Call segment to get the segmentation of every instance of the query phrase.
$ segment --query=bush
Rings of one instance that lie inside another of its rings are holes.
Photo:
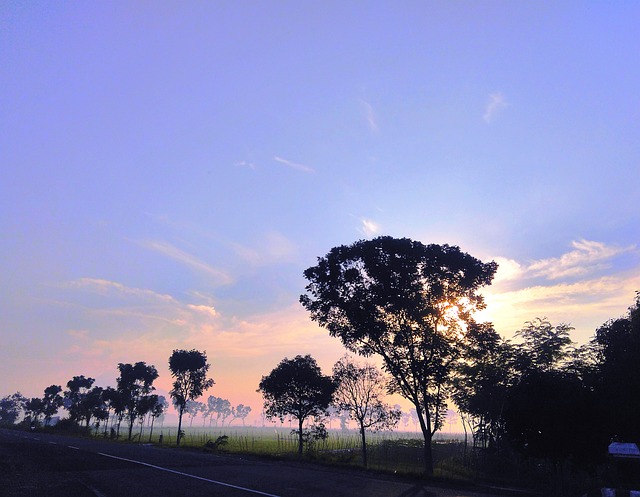
[[[221,452],[223,447],[225,447],[228,443],[228,436],[223,435],[218,437],[215,441],[209,440],[204,444],[205,451],[217,452]]]

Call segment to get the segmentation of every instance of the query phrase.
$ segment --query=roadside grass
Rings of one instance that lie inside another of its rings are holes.
[[[291,433],[291,429],[282,427],[188,427],[184,431],[180,446],[214,452],[236,454],[249,454],[272,457],[289,458],[297,458],[298,446],[298,436]],[[423,452],[423,441],[418,434],[410,432],[380,432],[367,434],[369,470],[406,475],[422,475],[424,467]],[[323,463],[341,466],[363,467],[360,436],[356,430],[330,430],[327,440],[319,440],[305,446],[305,458]],[[449,479],[472,481],[476,476],[472,470],[462,464],[462,443],[453,437],[437,440],[433,446],[435,464],[434,476]],[[177,429],[173,427],[165,427],[154,432],[151,443],[167,447],[176,444]],[[142,442],[148,442],[148,438],[142,434]],[[223,443],[219,443],[223,436]]]
[[[442,484],[485,485],[524,495],[584,495],[601,486],[606,465],[602,464],[587,471],[573,466],[567,461],[562,465],[543,459],[525,458],[507,450],[500,454],[464,446],[461,435],[438,434],[433,441],[434,474],[431,480]],[[243,454],[282,459],[298,460],[298,437],[287,427],[226,426],[222,427],[185,427],[181,448],[214,453]],[[424,477],[423,441],[419,433],[411,432],[379,432],[367,434],[369,470],[415,478]],[[363,470],[360,436],[356,430],[330,430],[328,438],[305,446],[304,460],[340,467]],[[103,426],[97,430],[84,427],[71,426],[63,422],[55,426],[39,427],[39,431],[55,433],[61,431],[71,436],[102,438],[117,443],[148,444],[168,448],[176,448],[177,426],[155,426],[151,437],[149,428],[134,427],[132,440],[128,441],[128,427],[122,426],[119,437]],[[13,429],[28,431],[33,429],[26,425],[15,425]]]

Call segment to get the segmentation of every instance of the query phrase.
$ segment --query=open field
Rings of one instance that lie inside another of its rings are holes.
[[[434,481],[487,485],[513,489],[517,494],[526,489],[546,495],[583,495],[579,489],[592,488],[596,483],[590,476],[582,473],[559,475],[554,468],[539,460],[525,460],[514,454],[489,454],[484,451],[471,449],[472,441],[465,449],[464,434],[439,433],[433,440]],[[249,426],[199,427],[185,427],[181,446],[219,455],[254,455],[283,460],[293,461],[297,459],[297,436],[291,432],[291,428],[282,426],[260,427]],[[421,477],[423,472],[423,443],[421,434],[413,432],[389,432],[367,433],[369,469],[379,474],[405,476],[410,478]],[[305,448],[305,459],[338,468],[362,469],[361,442],[357,430],[330,430],[327,440],[317,441]],[[151,438],[146,428],[141,435],[134,430],[134,443],[146,445],[150,441],[155,445],[168,448],[176,446],[177,426],[156,427]],[[220,437],[226,437],[225,443],[214,447]],[[126,439],[125,430],[121,430],[120,440]]]
[[[289,427],[248,427],[236,426],[214,427],[194,427],[183,428],[185,434],[180,444],[186,447],[203,448],[208,444],[212,445],[221,437],[227,437],[224,444],[216,448],[211,447],[211,451],[235,454],[252,454],[279,457],[295,457],[298,449],[298,439]],[[421,474],[423,469],[423,454],[421,434],[401,431],[389,432],[367,433],[367,440],[370,469],[402,474]],[[325,462],[353,466],[362,466],[360,434],[355,430],[329,430],[328,439],[316,441],[306,447],[306,457]],[[435,476],[465,478],[463,470],[452,472],[451,460],[463,455],[464,448],[461,435],[452,435],[440,434],[434,441],[434,455],[436,463]],[[164,446],[176,445],[177,426],[164,426],[155,428],[151,437],[147,428],[142,433],[134,431],[134,440]],[[125,430],[121,428],[120,438],[125,437]]]
[[[161,448],[144,443],[117,443],[98,437],[85,437],[69,434],[8,430],[0,429],[0,497],[117,497],[134,495],[138,497],[212,495],[220,497],[238,497],[256,495],[272,497],[322,496],[345,497],[357,496],[378,497],[492,497],[505,494],[501,490],[486,486],[431,482],[421,480],[301,462],[297,460],[277,460],[229,454],[209,454],[202,451]]]

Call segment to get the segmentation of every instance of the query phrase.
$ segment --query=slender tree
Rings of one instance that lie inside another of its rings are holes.
[[[195,350],[182,350],[178,349],[173,351],[169,359],[169,367],[171,374],[174,379],[173,387],[170,393],[174,403],[178,407],[179,419],[177,445],[180,445],[182,434],[182,417],[188,402],[196,399],[202,395],[204,391],[213,386],[214,380],[206,377],[210,366],[207,361],[206,352],[202,352]]]
[[[156,396],[156,402],[152,409],[150,414],[151,416],[151,422],[149,438],[149,442],[151,442],[154,425],[155,420],[162,416],[166,411],[169,405],[164,396]]]
[[[318,259],[318,264],[306,270],[303,275],[310,282],[300,300],[313,319],[335,336],[350,350],[365,356],[376,354],[382,358],[384,370],[391,376],[390,391],[399,393],[415,406],[424,440],[424,454],[425,474],[433,474],[432,435],[442,426],[453,367],[461,349],[460,342],[473,312],[484,307],[483,297],[478,291],[482,286],[490,284],[497,267],[496,262],[484,263],[461,251],[457,246],[425,244],[407,239],[380,237],[332,249],[326,256]]]
[[[120,426],[125,414],[126,408],[126,403],[123,392],[112,387],[107,387],[103,392],[103,398],[108,412],[113,412],[113,415],[111,423],[112,428],[115,421],[116,424],[116,437],[119,437]],[[105,437],[106,435],[107,425],[105,422]]]
[[[381,372],[371,364],[360,365],[353,361],[347,354],[333,366],[333,378],[337,386],[334,396],[334,402],[340,409],[349,413],[350,418],[358,423],[361,438],[363,462],[364,468],[368,467],[366,436],[367,431],[376,431],[393,428],[400,419],[402,413],[383,402],[385,380]]]

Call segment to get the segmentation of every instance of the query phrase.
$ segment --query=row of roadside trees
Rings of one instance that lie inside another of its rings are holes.
[[[149,440],[152,438],[154,421],[164,415],[169,405],[164,397],[153,393],[156,388],[152,385],[159,375],[155,366],[140,362],[134,364],[120,363],[117,367],[119,375],[116,380],[116,386],[104,388],[94,385],[95,379],[83,375],[75,376],[67,382],[65,391],[60,385],[51,385],[45,389],[43,397],[27,399],[18,392],[0,399],[0,424],[10,425],[15,423],[24,410],[25,419],[34,425],[42,423],[47,426],[63,406],[69,414],[66,423],[73,425],[95,426],[97,431],[103,423],[105,437],[109,426],[107,421],[111,420],[112,436],[119,437],[121,425],[124,420],[128,426],[128,440],[132,439],[134,426],[139,423],[141,432],[146,420],[150,426]],[[197,400],[215,381],[208,377],[209,364],[205,352],[178,349],[173,351],[169,359],[169,367],[173,380],[170,396],[179,416],[179,425],[177,441],[179,446],[182,436],[182,418],[185,413],[196,412],[199,407]],[[223,420],[227,417],[226,406],[230,402],[212,396],[209,400],[215,410],[222,411]],[[230,408],[230,414],[242,419],[251,411],[250,407],[241,404],[235,408]]]
[[[554,325],[544,318],[532,320],[516,333],[516,341],[505,340],[490,323],[475,322],[473,313],[486,307],[480,290],[491,283],[498,266],[495,262],[484,263],[454,246],[421,243],[404,238],[381,237],[334,248],[303,273],[308,282],[300,301],[312,319],[341,341],[347,350],[365,357],[378,356],[385,376],[368,364],[359,364],[347,356],[336,363],[332,376],[323,375],[315,360],[309,355],[282,360],[260,383],[266,418],[297,419],[300,454],[305,440],[327,436],[322,421],[305,429],[305,420],[324,417],[330,407],[347,412],[359,425],[366,464],[365,431],[395,426],[400,413],[382,401],[384,394],[400,394],[412,404],[424,441],[424,472],[433,474],[432,437],[444,425],[448,404],[454,403],[476,447],[496,451],[516,451],[527,456],[587,465],[597,463],[611,440],[640,441],[640,367],[640,296],[625,316],[609,321],[599,328],[590,342],[577,348],[570,339],[571,326],[562,323]],[[195,350],[175,350],[168,362],[174,382],[170,394],[179,414],[179,434],[184,413],[201,408],[197,400],[213,383],[205,354]],[[119,365],[118,391],[122,391],[128,405],[120,410],[129,422],[129,434],[142,409],[138,402],[150,395],[157,371],[143,362],[132,365]],[[92,380],[77,376],[65,397],[72,403],[68,408],[73,421],[88,420],[97,413],[88,409]],[[223,424],[229,406],[217,411],[207,403],[206,412],[219,412]],[[84,402],[73,401],[76,388]],[[214,405],[221,399],[209,397]]]
[[[164,414],[168,406],[165,397],[150,393],[154,390],[153,382],[158,376],[157,369],[142,362],[134,364],[118,364],[119,375],[117,379],[116,387],[102,387],[94,385],[96,379],[82,375],[75,376],[67,382],[65,391],[60,385],[52,385],[45,388],[43,397],[27,398],[18,393],[3,398],[0,402],[0,424],[14,424],[24,410],[24,421],[34,426],[41,424],[48,427],[56,414],[63,408],[67,411],[68,417],[62,421],[63,426],[94,426],[98,431],[103,424],[105,437],[110,426],[118,437],[123,420],[128,424],[128,440],[132,438],[134,425],[139,422],[141,428],[147,420],[153,430],[153,422]]]
[[[514,342],[503,339],[490,323],[478,323],[473,318],[473,313],[486,307],[480,289],[490,284],[497,269],[496,262],[484,263],[454,246],[423,243],[404,238],[381,237],[334,248],[303,273],[308,282],[300,301],[312,318],[350,351],[365,356],[379,356],[388,379],[386,392],[399,394],[413,404],[424,439],[424,470],[427,475],[433,474],[432,437],[444,424],[448,401],[456,404],[466,428],[472,432],[475,444],[488,449],[517,451],[527,457],[542,457],[557,464],[593,465],[604,457],[609,442],[615,440],[640,442],[640,324],[640,295],[625,316],[610,321],[601,326],[587,344],[577,347],[571,342],[569,324],[552,325],[546,318],[534,319],[518,331]]]

